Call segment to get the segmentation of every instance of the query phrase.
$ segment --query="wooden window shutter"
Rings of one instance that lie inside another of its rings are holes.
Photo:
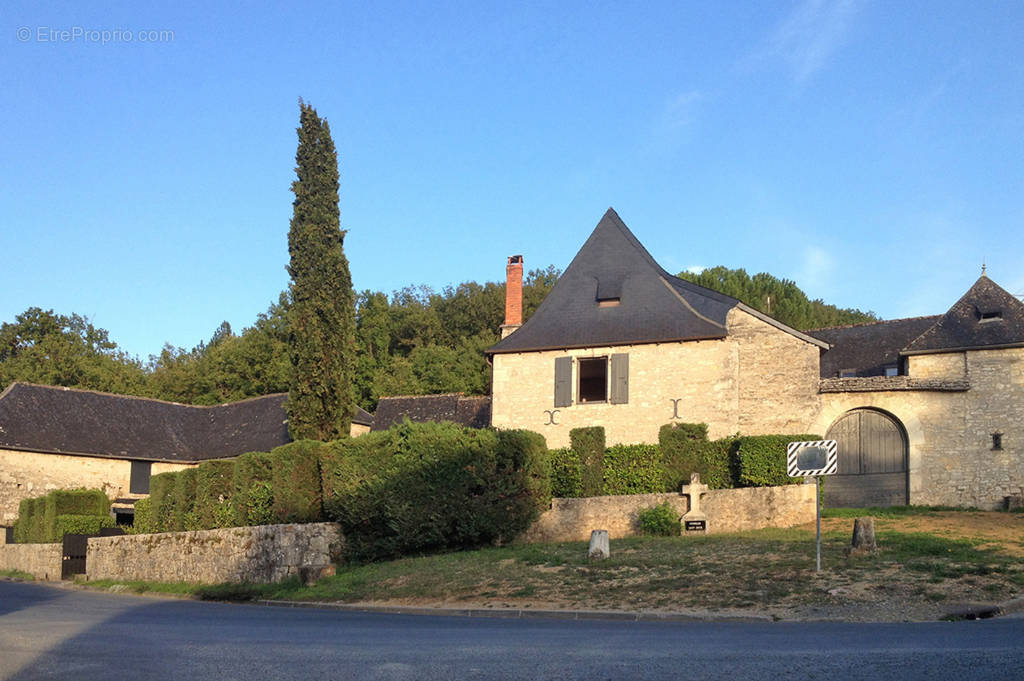
[[[624,404],[628,403],[629,388],[629,355],[625,353],[611,355],[611,396],[610,400],[612,404]]]
[[[572,357],[557,357],[555,361],[554,396],[554,407],[564,407],[571,406],[572,402]]]

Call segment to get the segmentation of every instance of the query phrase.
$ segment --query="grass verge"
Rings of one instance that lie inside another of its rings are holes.
[[[31,574],[18,570],[14,570],[0,569],[0,577],[8,578],[20,581],[34,581],[35,577]]]

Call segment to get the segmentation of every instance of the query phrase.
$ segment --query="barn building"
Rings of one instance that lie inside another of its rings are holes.
[[[841,473],[826,484],[831,505],[935,504],[995,508],[1024,489],[1024,304],[984,276],[944,315],[805,332],[793,329],[733,298],[677,278],[660,267],[614,211],[609,209],[542,304],[524,325],[521,318],[522,255],[508,258],[506,315],[501,340],[487,351],[493,366],[491,424],[501,428],[527,428],[544,434],[550,447],[567,446],[571,428],[603,425],[609,443],[656,442],[659,428],[669,422],[706,422],[712,439],[731,435],[819,433],[839,441]]]

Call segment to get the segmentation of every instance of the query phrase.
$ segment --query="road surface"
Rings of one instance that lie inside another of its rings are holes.
[[[0,679],[132,680],[253,681],[260,679],[581,679],[766,679],[846,681],[859,679],[940,680],[1024,679],[1024,619],[1001,619],[972,622],[899,624],[572,621],[561,619],[514,619],[376,614],[199,602],[63,589],[50,586],[0,581]]]

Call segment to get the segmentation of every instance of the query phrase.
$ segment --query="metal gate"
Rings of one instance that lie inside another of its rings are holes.
[[[87,543],[89,538],[104,536],[118,536],[126,534],[119,526],[112,528],[102,528],[98,534],[65,534],[62,543],[63,548],[62,555],[62,579],[69,579],[78,574],[86,574]]]
[[[63,540],[62,579],[70,579],[73,575],[86,573],[87,538],[95,535],[73,534],[65,534]]]
[[[897,419],[883,412],[870,409],[857,409],[847,413],[828,430],[827,438],[836,440],[838,447],[838,473],[826,480],[824,497],[829,507],[856,507],[904,505],[909,502],[907,468],[908,448],[905,430]]]

